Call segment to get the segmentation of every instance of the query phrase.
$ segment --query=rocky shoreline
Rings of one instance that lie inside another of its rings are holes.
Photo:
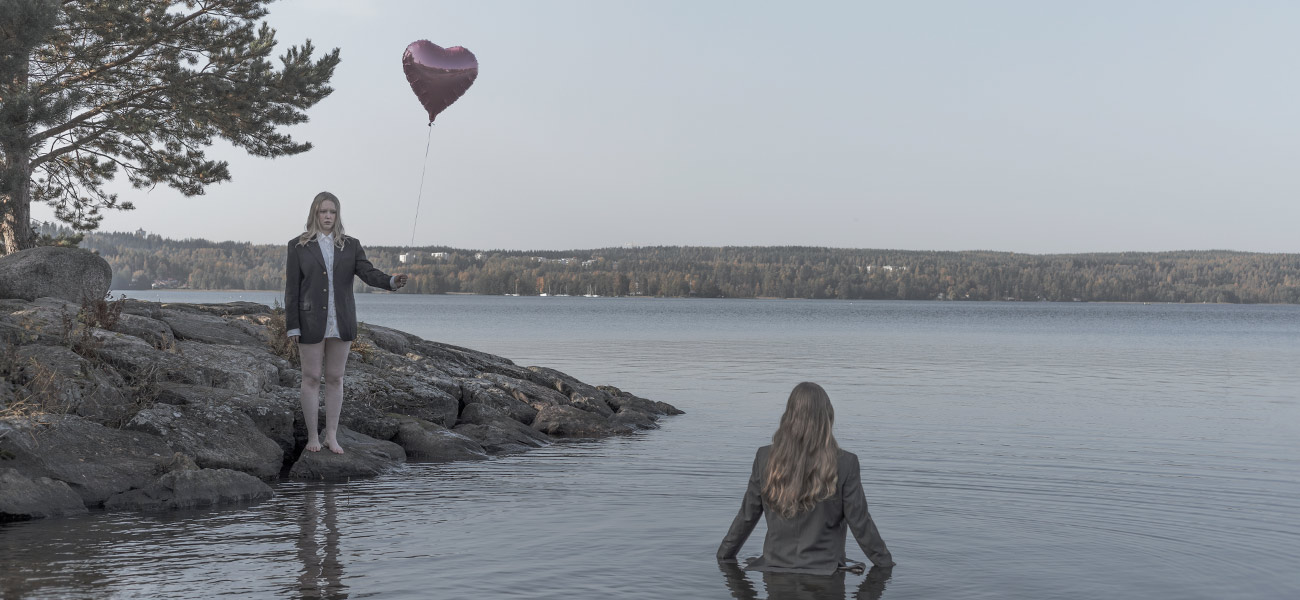
[[[283,321],[270,306],[245,302],[218,304],[159,303],[134,300],[80,302],[44,296],[36,299],[0,299],[0,521],[73,515],[95,510],[154,510],[205,506],[262,499],[273,494],[267,482],[283,478],[337,480],[378,475],[408,460],[438,462],[487,459],[492,456],[529,450],[562,440],[598,438],[656,428],[659,417],[682,413],[671,405],[641,398],[613,387],[589,385],[554,369],[520,366],[502,357],[427,340],[393,329],[363,324],[349,359],[340,434],[346,453],[305,452],[306,429],[299,406],[300,369],[283,339]]]

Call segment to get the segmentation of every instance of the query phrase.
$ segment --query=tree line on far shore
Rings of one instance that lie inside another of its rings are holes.
[[[438,294],[443,293],[692,297],[850,299],[1300,303],[1300,255],[1217,251],[1136,252],[1041,255],[984,251],[915,251],[775,246],[771,247],[642,247],[560,251],[467,250],[444,247],[367,247],[370,261],[387,272],[407,272],[411,278],[402,293]],[[284,285],[285,251],[284,246],[201,240],[173,240],[140,231],[132,233],[87,233],[79,246],[100,253],[113,268],[112,289],[143,289],[153,287],[186,287],[196,289],[282,290]]]

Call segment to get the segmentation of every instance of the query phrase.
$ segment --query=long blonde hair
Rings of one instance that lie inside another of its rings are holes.
[[[778,428],[774,435],[763,487],[763,495],[769,506],[782,517],[791,518],[810,509],[819,502],[833,495],[838,487],[837,466],[839,447],[832,433],[834,414],[828,395],[822,387],[813,382],[802,382],[792,390]]]
[[[315,196],[310,208],[304,233],[300,235],[297,245],[301,246],[316,238],[320,234],[324,233],[320,228],[317,218],[317,212],[324,201],[330,201],[334,203],[337,212],[333,229],[334,245],[341,250],[344,246],[346,237],[341,217],[341,204],[336,196],[330,192],[324,191]]]

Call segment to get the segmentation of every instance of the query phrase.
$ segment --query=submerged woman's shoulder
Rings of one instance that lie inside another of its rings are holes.
[[[839,453],[838,460],[841,463],[850,465],[858,463],[859,459],[855,453],[845,450],[841,448]]]

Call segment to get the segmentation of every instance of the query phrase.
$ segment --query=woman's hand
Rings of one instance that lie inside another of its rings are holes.
[[[407,274],[396,274],[394,281],[394,289],[399,289],[405,286],[407,282]]]
[[[289,340],[293,343],[297,343],[299,339],[300,336],[295,335],[293,336],[289,336]]]

